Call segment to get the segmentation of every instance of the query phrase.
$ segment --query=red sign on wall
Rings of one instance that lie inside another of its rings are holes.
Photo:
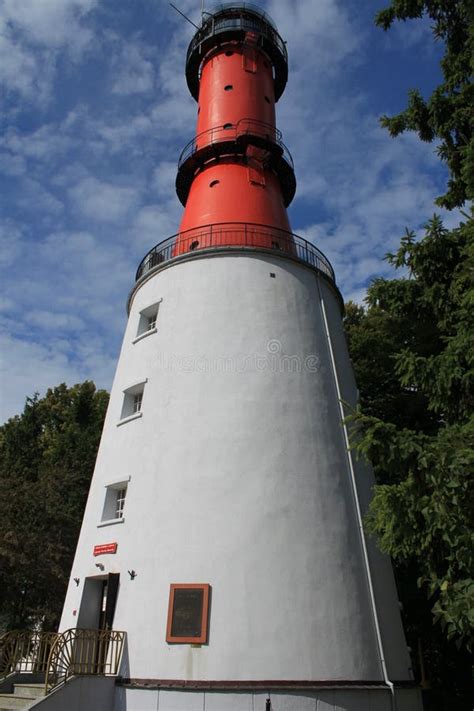
[[[115,554],[117,550],[117,545],[116,541],[111,543],[102,544],[94,546],[93,555],[96,556],[106,554]]]

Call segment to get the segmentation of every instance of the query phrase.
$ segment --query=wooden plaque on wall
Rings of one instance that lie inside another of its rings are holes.
[[[209,598],[210,584],[191,583],[193,584],[171,584],[170,589],[166,641],[170,643],[195,644],[202,644],[207,642],[208,626]]]

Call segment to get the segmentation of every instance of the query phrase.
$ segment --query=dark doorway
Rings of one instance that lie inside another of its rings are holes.
[[[101,601],[99,616],[98,628],[101,630],[108,630],[112,629],[118,593],[119,581],[119,574],[110,573],[102,582]]]
[[[119,588],[119,574],[112,573],[105,576],[86,579],[79,612],[77,628],[84,630],[97,630],[96,634],[86,633],[86,637],[78,639],[75,646],[74,658],[84,660],[81,666],[81,673],[98,674],[104,673],[106,665],[109,642],[109,636],[105,633],[112,629]]]
[[[77,627],[84,629],[97,629],[101,630],[112,629],[118,593],[120,575],[112,573],[106,576],[86,579],[79,612]]]

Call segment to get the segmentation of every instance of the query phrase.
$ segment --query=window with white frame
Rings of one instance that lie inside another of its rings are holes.
[[[120,418],[120,422],[129,418],[141,416],[144,390],[146,381],[143,381],[132,386],[124,390],[124,396],[121,414]]]
[[[138,392],[140,393],[136,393],[133,397],[133,412],[136,413],[141,411],[143,392]]]
[[[137,333],[135,340],[139,340],[146,335],[157,332],[157,321],[160,301],[151,305],[140,312]]]
[[[122,481],[107,486],[103,510],[102,512],[101,523],[115,523],[122,522],[124,518],[124,509],[128,486],[128,482]]]
[[[114,518],[123,518],[123,513],[127,488],[125,487],[116,490],[116,499],[115,514]]]

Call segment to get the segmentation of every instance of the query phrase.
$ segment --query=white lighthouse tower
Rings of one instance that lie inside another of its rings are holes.
[[[249,3],[231,3],[206,14],[186,53],[186,79],[198,106],[196,138],[181,153],[176,188],[185,210],[178,234],[153,247],[141,263],[128,302],[129,316],[62,617],[61,629],[117,630],[126,632],[120,677],[99,709],[240,711],[415,711],[418,707],[390,563],[364,535],[362,521],[373,483],[372,472],[349,453],[343,403],[356,404],[357,394],[341,322],[342,302],[330,264],[315,246],[292,234],[286,211],[296,189],[293,164],[275,123],[275,107],[287,81],[287,49],[270,17]]]

